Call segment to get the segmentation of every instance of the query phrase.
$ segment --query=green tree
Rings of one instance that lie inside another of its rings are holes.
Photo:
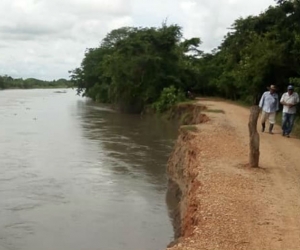
[[[167,87],[173,86],[177,89],[185,90],[189,88],[195,79],[195,74],[198,70],[193,60],[202,53],[198,48],[201,39],[195,38],[188,40],[182,38],[181,28],[176,25],[169,25],[164,24],[159,28],[136,28],[126,27],[111,31],[103,40],[98,48],[88,49],[82,62],[81,67],[71,71],[71,78],[77,86],[78,92],[95,100],[102,102],[108,102],[116,104],[125,111],[134,112],[139,112],[147,105],[155,102],[160,96],[162,90]]]

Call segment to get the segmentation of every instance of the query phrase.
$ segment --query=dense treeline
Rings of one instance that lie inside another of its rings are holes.
[[[290,83],[295,83],[299,82],[300,72],[300,1],[282,1],[277,1],[276,7],[271,7],[263,13],[257,16],[250,16],[244,19],[237,19],[232,26],[232,31],[227,34],[224,40],[216,52],[211,54],[207,55],[207,59],[203,58],[205,67],[199,70],[207,76],[203,80],[208,86],[208,91],[203,93],[212,95],[212,91],[227,98],[236,99],[242,99],[251,102],[258,99],[259,95],[271,84],[277,85],[280,92],[286,91],[286,86]],[[202,83],[198,85],[200,90]]]
[[[40,80],[33,78],[23,79],[21,78],[15,79],[9,76],[4,75],[6,76],[0,76],[0,89],[22,89],[43,88],[65,88],[74,87],[74,84],[70,80],[62,79],[50,81],[46,81]]]
[[[241,99],[250,103],[255,102],[268,85],[274,84],[278,86],[280,92],[284,92],[288,83],[298,84],[300,75],[300,0],[289,1],[279,0],[275,7],[270,7],[264,12],[257,16],[251,16],[236,20],[220,45],[210,53],[205,53],[199,49],[201,43],[200,38],[184,39],[180,26],[163,24],[161,28],[137,28],[127,27],[111,31],[97,48],[88,49],[80,67],[70,72],[79,92],[97,101],[114,103],[131,111],[140,111],[147,105],[151,104],[158,109],[162,110],[166,104],[175,102],[183,98],[183,94],[190,90],[201,95],[218,96],[236,100]]]
[[[78,92],[90,97],[97,101],[115,103],[121,108],[127,111],[139,111],[143,109],[145,105],[153,103],[158,100],[162,91],[166,87],[170,87],[170,90],[166,92],[166,96],[174,94],[178,94],[178,89],[184,90],[191,87],[194,82],[190,80],[195,76],[193,65],[193,59],[202,52],[197,49],[201,39],[195,38],[186,41],[182,37],[181,28],[176,25],[167,26],[164,23],[161,28],[137,28],[127,27],[114,30],[107,35],[98,48],[88,49],[82,62],[81,67],[76,69],[71,72],[71,79],[75,82],[78,87]],[[186,53],[193,53],[193,55],[186,55]]]

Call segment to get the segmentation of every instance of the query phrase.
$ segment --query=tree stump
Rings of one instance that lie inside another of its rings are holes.
[[[250,142],[249,164],[249,166],[254,168],[259,167],[259,159],[260,153],[259,149],[260,143],[260,139],[259,135],[257,131],[257,123],[259,115],[260,110],[258,106],[252,106],[250,109],[250,114],[248,126],[249,130]]]

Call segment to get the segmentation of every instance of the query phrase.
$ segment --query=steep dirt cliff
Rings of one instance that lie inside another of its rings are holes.
[[[194,132],[184,129],[180,129],[180,134],[176,144],[176,146],[168,162],[169,186],[169,192],[175,193],[178,201],[178,206],[175,210],[173,216],[173,223],[176,240],[181,237],[188,236],[191,234],[190,230],[195,223],[194,212],[198,210],[200,204],[196,203],[194,198],[195,194],[200,185],[197,175],[199,174],[197,171],[197,162],[196,158],[197,150],[197,146],[195,142],[196,137]],[[174,245],[175,241],[169,245]]]
[[[299,196],[300,184],[296,177],[300,177],[300,167],[297,163],[297,157],[280,145],[285,145],[293,151],[300,149],[300,142],[284,141],[285,138],[265,134],[261,134],[261,168],[251,169],[245,167],[248,160],[248,147],[249,143],[247,125],[249,113],[247,109],[223,102],[218,102],[207,100],[200,100],[200,103],[208,107],[211,112],[206,114],[209,118],[199,119],[206,122],[198,125],[181,127],[179,136],[172,154],[169,159],[168,166],[169,184],[169,193],[175,195],[178,200],[178,208],[173,212],[175,233],[175,240],[169,246],[169,250],[200,250],[233,249],[274,250],[284,249],[295,250],[300,249],[300,227],[298,222],[300,218],[300,201]],[[202,118],[205,114],[206,109],[202,109]],[[219,112],[221,108],[225,112]]]

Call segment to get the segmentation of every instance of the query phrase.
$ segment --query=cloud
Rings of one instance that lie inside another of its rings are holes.
[[[148,1],[143,0],[0,0],[0,13],[1,17],[0,24],[0,74],[6,74],[16,77],[34,77],[42,79],[53,79],[68,77],[68,71],[79,66],[84,55],[86,48],[97,47],[106,34],[113,29],[125,26],[159,26],[166,18],[168,23],[176,23],[183,27],[184,36],[188,38],[193,36],[200,37],[203,42],[202,49],[210,50],[219,45],[231,24],[237,17],[260,13],[275,1],[271,0],[254,0],[250,1],[238,0],[155,0]]]
[[[168,23],[177,23],[183,27],[184,37],[188,38],[193,37],[200,37],[203,42],[203,49],[207,51],[211,50],[219,45],[228,31],[227,29],[231,26],[236,19],[240,17],[245,17],[249,15],[256,15],[267,9],[270,5],[274,5],[274,0],[254,0],[250,1],[238,0],[171,0],[162,1],[158,0],[153,0],[148,4],[149,8],[145,8],[143,1],[135,0],[134,3],[135,9],[135,13],[140,13],[135,15],[144,20],[143,25],[150,23],[154,23],[158,26],[164,19],[168,18]],[[146,12],[146,16],[142,15]]]
[[[84,54],[86,48],[97,47],[104,35],[112,29],[126,25],[132,25],[130,6],[126,0],[113,0],[109,1],[105,0],[2,0],[0,4],[0,13],[1,17],[0,26],[0,38],[1,36],[0,49],[1,56],[0,63],[0,74],[7,74],[16,77],[34,77],[44,79],[54,79],[64,77],[68,77],[68,71],[79,66]]]
[[[218,46],[228,31],[229,28],[237,18],[252,15],[257,15],[274,3],[274,0],[254,0],[250,1],[236,0],[220,0],[216,1],[196,0],[184,0],[180,2],[182,13],[185,17],[184,25],[186,28],[185,33],[187,37],[196,36],[201,37],[204,42],[203,46],[205,50],[210,50]]]

